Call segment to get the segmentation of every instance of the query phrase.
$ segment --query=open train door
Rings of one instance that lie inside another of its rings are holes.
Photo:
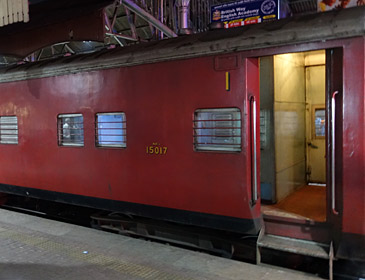
[[[339,246],[340,235],[342,226],[341,212],[342,204],[342,151],[336,147],[342,147],[342,110],[343,104],[342,91],[343,85],[342,48],[336,49],[322,49],[271,55],[260,58],[260,131],[255,132],[259,140],[261,163],[255,165],[260,168],[261,202],[261,211],[264,223],[264,227],[258,239],[258,260],[269,250],[281,251],[328,260],[330,278],[332,274],[332,261]],[[314,177],[314,169],[310,174],[307,163],[313,163],[319,176]],[[319,149],[319,143],[314,141],[318,133],[323,149]],[[316,158],[312,149],[316,149]]]
[[[342,220],[341,216],[342,210],[342,170],[341,166],[342,158],[342,149],[336,147],[342,147],[343,125],[342,127],[343,113],[342,109],[343,107],[343,51],[341,47],[336,49],[326,49],[326,121],[327,125],[326,128],[327,132],[326,141],[327,146],[326,157],[327,180],[328,184],[327,191],[327,219],[332,228],[332,234],[331,238],[333,243],[334,251],[338,250],[342,224]]]

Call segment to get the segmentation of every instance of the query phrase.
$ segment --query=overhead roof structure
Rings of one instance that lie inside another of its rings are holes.
[[[92,52],[105,48],[112,48],[116,46],[125,46],[141,42],[157,40],[178,36],[182,34],[197,33],[208,30],[210,21],[210,5],[232,1],[220,0],[29,0],[29,7],[30,21],[26,23],[18,23],[5,26],[0,28],[0,66],[21,61],[32,61],[41,60],[56,56],[73,55],[71,54]],[[293,14],[315,13],[317,8],[316,0],[287,0]],[[184,6],[189,8],[184,22],[180,20]],[[189,23],[188,28],[182,25]]]

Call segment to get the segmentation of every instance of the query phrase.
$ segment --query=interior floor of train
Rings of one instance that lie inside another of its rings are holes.
[[[275,204],[269,205],[263,205],[262,210],[263,214],[274,216],[279,216],[291,218],[302,219],[308,219],[313,220],[319,222],[326,222],[326,187],[321,185],[306,185],[291,194],[281,201]]]

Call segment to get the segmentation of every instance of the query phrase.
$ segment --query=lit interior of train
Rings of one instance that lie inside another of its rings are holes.
[[[326,222],[326,188],[325,127],[325,50],[308,52],[292,53],[264,57],[260,58],[260,77],[266,77],[260,81],[260,107],[261,187],[262,208],[264,214],[299,219],[308,219],[320,222]]]

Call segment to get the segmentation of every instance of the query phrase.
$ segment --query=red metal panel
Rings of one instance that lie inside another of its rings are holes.
[[[15,114],[19,116],[19,146],[0,145],[0,175],[3,183],[125,201],[243,218],[260,217],[259,209],[253,211],[249,205],[249,197],[250,185],[247,180],[250,176],[250,156],[247,135],[247,95],[244,77],[257,75],[257,63],[246,67],[251,73],[245,73],[246,68],[242,66],[235,70],[231,70],[231,91],[226,91],[225,72],[214,71],[214,56],[196,59],[138,66],[134,67],[108,70],[4,84],[0,85],[3,94],[0,106],[0,115]],[[242,121],[245,125],[243,131],[243,151],[239,153],[207,152],[194,152],[193,147],[193,117],[195,109],[237,107],[242,111]],[[125,112],[127,124],[127,149],[96,148],[94,141],[94,124],[95,112]],[[85,147],[58,147],[57,142],[57,115],[61,113],[82,113],[84,118]],[[146,148],[156,143],[168,148],[166,155],[146,154]],[[258,91],[258,77],[250,87]]]
[[[343,160],[342,164],[343,174],[343,232],[365,235],[365,139],[365,72],[364,67],[365,55],[364,38],[353,39],[352,44],[344,46],[344,65],[343,74],[344,78],[343,107]]]

